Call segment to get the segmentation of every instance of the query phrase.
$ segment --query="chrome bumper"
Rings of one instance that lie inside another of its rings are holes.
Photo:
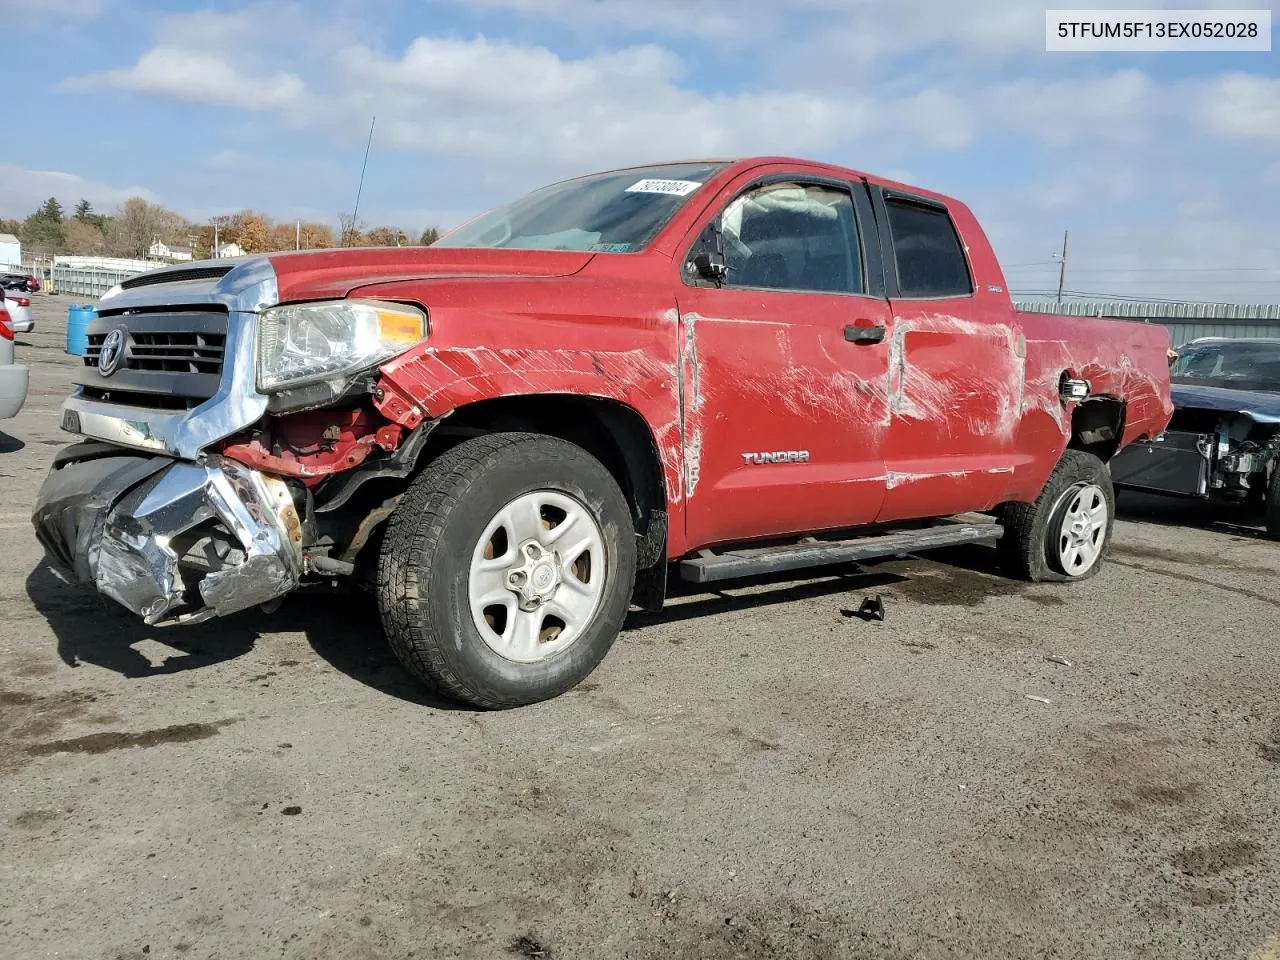
[[[200,463],[172,461],[167,458],[123,455],[67,462],[52,472],[41,489],[33,519],[39,538],[62,565],[152,624],[198,622],[268,602],[294,589],[303,577],[302,525],[286,483],[225,458],[211,457]]]

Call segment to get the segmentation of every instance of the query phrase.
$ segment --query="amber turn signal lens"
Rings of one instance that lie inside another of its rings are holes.
[[[424,320],[421,314],[397,311],[383,308],[377,310],[379,337],[385,341],[411,345],[425,338]]]

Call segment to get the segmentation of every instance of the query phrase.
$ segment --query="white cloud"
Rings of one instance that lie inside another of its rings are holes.
[[[774,44],[787,43],[796,32],[816,37],[838,37],[848,53],[895,52],[938,44],[961,45],[984,51],[1026,48],[1033,43],[1043,50],[1044,11],[1021,0],[969,0],[964,4],[943,0],[744,0],[731,4],[677,0],[454,0],[454,4],[554,22],[581,33],[649,33],[679,39],[695,39],[733,45],[749,42]]]
[[[281,72],[270,75],[255,75],[244,71],[219,55],[191,49],[162,46],[146,51],[132,67],[102,72],[73,80],[64,85],[68,89],[90,90],[106,87],[157,95],[176,100],[260,110],[282,107],[301,99],[305,92],[305,85],[295,74]]]
[[[765,32],[779,20],[777,5],[750,0],[741,0],[736,4],[721,4],[683,0],[466,0],[471,10],[487,8],[495,12],[552,21],[579,32],[645,32],[727,42],[740,42]],[[832,0],[791,0],[797,6],[828,6]]]
[[[331,113],[341,118],[376,112],[379,134],[396,146],[537,169],[582,169],[587,165],[679,156],[717,156],[756,152],[820,150],[865,132],[869,111],[867,103],[829,100],[821,95],[801,92],[704,94],[680,85],[681,63],[671,52],[645,44],[574,60],[563,58],[548,49],[487,41],[421,37],[412,42],[402,57],[387,57],[363,46],[350,47],[339,57],[338,98],[343,107]]]
[[[739,0],[735,6],[690,0],[467,0],[467,12],[490,10],[491,35],[467,37],[426,30],[419,36],[377,37],[368,24],[341,19],[347,3],[258,0],[236,10],[173,15],[159,21],[151,47],[129,65],[72,83],[79,90],[105,87],[250,111],[362,151],[369,117],[377,114],[375,153],[423,155],[421,186],[395,202],[447,211],[479,195],[503,196],[554,177],[624,163],[676,158],[778,153],[827,157],[872,170],[913,169],[926,184],[971,200],[1011,260],[1042,259],[1070,225],[1074,258],[1115,259],[1139,272],[1097,275],[1141,290],[1150,265],[1183,264],[1189,250],[1221,266],[1253,252],[1275,257],[1275,203],[1256,184],[1280,182],[1280,79],[1259,74],[1156,72],[1150,59],[1045,55],[1042,10],[1021,0],[790,0]],[[528,43],[510,23],[514,17],[550,22],[573,42]],[[291,176],[251,156],[255,180]],[[1280,288],[1241,285],[1231,299],[1280,294]],[[225,150],[208,159],[209,169],[251,161]],[[1195,289],[1225,297],[1231,292],[1217,281]],[[474,189],[458,197],[459,175]]]
[[[115,187],[68,172],[29,170],[13,164],[0,164],[0,183],[4,183],[4,190],[0,194],[0,216],[21,219],[30,214],[49,197],[56,197],[66,210],[71,210],[80,199],[88,199],[96,209],[104,212],[130,197],[139,196],[154,201],[154,194],[142,187]]]
[[[1147,74],[1135,69],[1125,69],[1103,76],[1077,77],[1048,81],[1027,77],[994,86],[986,99],[989,122],[1056,146],[1067,146],[1085,137],[1095,143],[1100,141],[1136,143],[1148,138],[1154,125],[1166,119],[1168,91],[1161,88]]]
[[[1215,79],[1201,94],[1197,106],[1202,120],[1212,132],[1233,138],[1270,140],[1280,144],[1280,78],[1266,77],[1242,73],[1232,73]]]

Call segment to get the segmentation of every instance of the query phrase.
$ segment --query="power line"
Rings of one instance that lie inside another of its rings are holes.
[[[1202,268],[1188,267],[1142,268],[1110,267],[1106,268],[1094,267],[1073,267],[1073,274],[1093,274],[1109,273],[1132,274],[1169,273],[1177,274],[1196,273],[1221,273],[1266,272],[1280,273],[1280,267],[1210,267]],[[1057,261],[1051,261],[1036,265],[1011,265],[1002,267],[1005,271],[1035,266],[1048,266]]]
[[[1150,296],[1138,296],[1100,292],[1078,291],[1063,291],[1063,299],[1142,303],[1181,304],[1234,305],[1229,302],[1200,299],[1187,299],[1165,298]],[[1010,297],[1041,297],[1052,300],[1056,295],[1056,290],[1048,289],[1046,290],[1010,290]]]

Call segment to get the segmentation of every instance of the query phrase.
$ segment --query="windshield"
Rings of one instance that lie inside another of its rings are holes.
[[[597,174],[548,186],[470,221],[438,240],[436,246],[588,251],[620,253],[636,252],[647,245],[691,195],[723,165],[722,164],[671,164]]]
[[[1178,358],[1170,369],[1172,382],[1193,385],[1222,387],[1244,390],[1280,392],[1280,339],[1268,342],[1250,341],[1232,341],[1201,344],[1189,344],[1178,349]]]

